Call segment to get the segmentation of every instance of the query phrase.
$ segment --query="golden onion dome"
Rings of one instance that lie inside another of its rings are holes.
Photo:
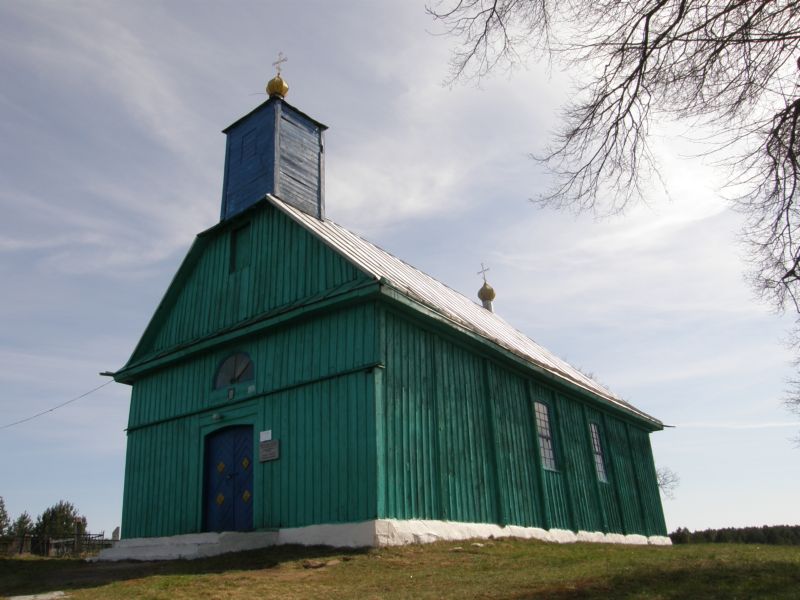
[[[478,292],[478,298],[483,302],[490,302],[494,300],[496,296],[494,289],[485,281],[483,285]]]
[[[288,84],[281,78],[280,73],[268,82],[266,89],[269,97],[275,97],[284,98],[288,92],[289,88]]]

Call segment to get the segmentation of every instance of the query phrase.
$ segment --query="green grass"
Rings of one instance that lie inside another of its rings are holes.
[[[87,563],[73,559],[0,558],[0,594],[13,595],[62,590],[74,599],[117,598],[181,599],[210,598],[492,598],[608,599],[763,598],[800,598],[800,547],[709,544],[697,544],[668,547],[639,547],[596,544],[559,545],[519,540],[482,540],[482,548],[464,541],[358,551],[324,548],[280,547],[193,561],[100,563]]]

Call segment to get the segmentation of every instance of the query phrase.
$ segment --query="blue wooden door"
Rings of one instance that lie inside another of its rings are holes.
[[[252,426],[233,426],[210,434],[206,439],[205,460],[205,531],[247,531],[253,529],[253,430]]]

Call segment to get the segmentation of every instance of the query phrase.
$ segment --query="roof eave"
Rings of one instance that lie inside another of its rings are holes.
[[[320,122],[288,102],[284,99],[271,97],[238,119],[221,131],[227,134],[230,130],[266,105],[277,101],[281,102],[293,110],[311,121],[323,131],[328,129],[328,126]]]

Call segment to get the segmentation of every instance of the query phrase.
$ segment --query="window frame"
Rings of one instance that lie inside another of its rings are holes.
[[[558,457],[553,432],[553,420],[552,416],[553,410],[549,403],[536,400],[534,403],[534,415],[536,430],[539,455],[541,465],[544,470],[556,472],[559,471],[558,464]]]
[[[594,462],[596,476],[599,482],[604,483],[609,483],[607,463],[605,456],[605,449],[603,444],[600,426],[597,422],[591,421],[589,425],[590,440]]]
[[[212,391],[216,392],[221,390],[225,390],[251,383],[255,381],[255,366],[250,353],[240,350],[229,353],[219,362],[212,378]],[[234,374],[237,372],[237,366],[236,359],[243,356],[246,357],[248,363],[242,371],[240,376],[233,380],[229,380],[222,385],[218,385],[218,380],[224,367],[233,359],[233,364]],[[248,370],[250,375],[246,377]]]

